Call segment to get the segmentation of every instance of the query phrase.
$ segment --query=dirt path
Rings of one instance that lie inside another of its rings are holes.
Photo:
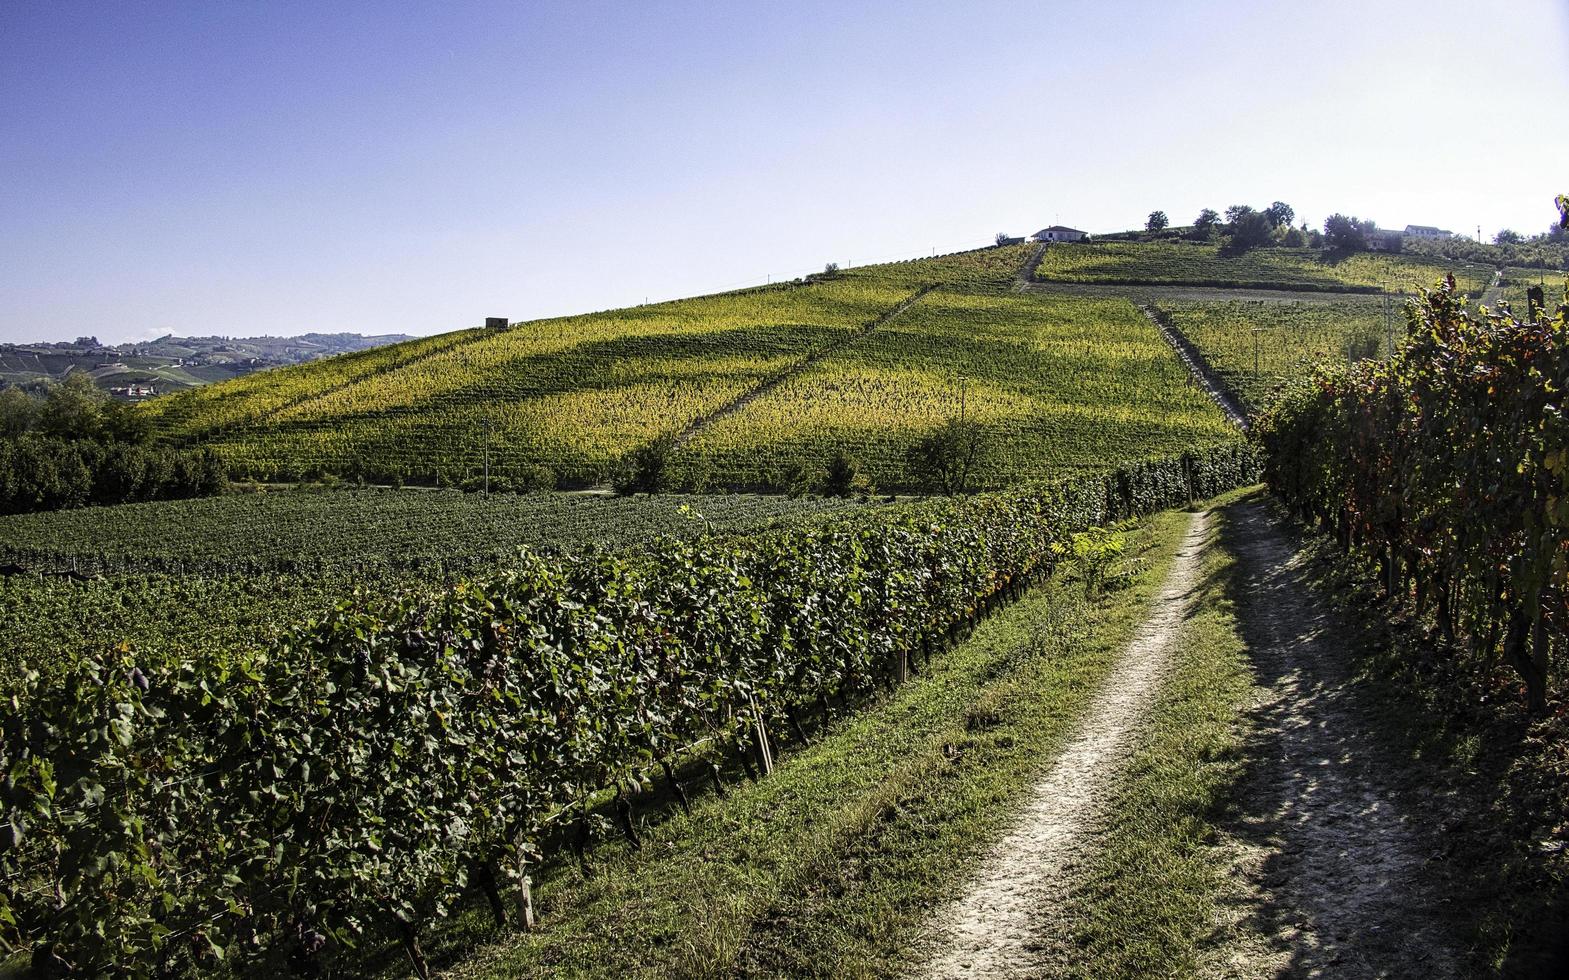
[[[1225,825],[1220,845],[1230,868],[1231,893],[1223,896],[1218,934],[1228,938],[1200,971],[1208,977],[1421,977],[1430,980],[1460,976],[1463,967],[1443,925],[1438,837],[1423,787],[1402,784],[1402,768],[1371,735],[1343,644],[1336,640],[1330,615],[1306,583],[1302,561],[1260,503],[1231,507],[1226,543],[1239,558],[1244,585],[1239,604],[1240,620],[1263,694],[1251,713],[1256,726],[1245,751],[1251,766],[1242,783],[1234,817]]]
[[[1197,586],[1208,514],[1195,514],[1148,619],[1140,626],[1087,718],[1045,775],[1036,784],[1016,825],[996,846],[963,896],[942,915],[932,947],[939,952],[921,973],[928,978],[994,978],[1039,975],[1035,928],[1044,908],[1061,903],[1066,893],[1067,872],[1095,843],[1092,831],[1120,762],[1130,755],[1132,735],[1157,694],[1169,655]]]
[[[1244,432],[1249,431],[1249,423],[1240,406],[1226,389],[1201,353],[1154,308],[1147,304],[1140,304],[1138,309],[1160,333],[1162,337],[1174,350],[1179,359],[1198,383],[1232,423]]]

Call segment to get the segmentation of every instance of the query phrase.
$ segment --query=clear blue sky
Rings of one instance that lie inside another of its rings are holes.
[[[1337,209],[1391,225],[1438,224],[1461,232],[1545,229],[1554,192],[1569,191],[1569,13],[1563,0],[1460,3],[1438,0],[1164,2],[606,3],[90,2],[0,1],[0,340],[336,331],[429,333],[478,324],[486,314],[530,318],[698,293],[821,268],[983,244],[998,230],[1022,235],[1055,221],[1099,232],[1137,226],[1157,207],[1184,224],[1201,208],[1284,199],[1314,225]]]

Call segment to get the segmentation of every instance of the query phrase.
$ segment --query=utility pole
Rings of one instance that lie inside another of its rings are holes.
[[[1383,300],[1387,347],[1388,356],[1392,357],[1394,352],[1394,343],[1391,318],[1390,296],[1387,286],[1389,281],[1386,279],[1381,282],[1383,293]]]

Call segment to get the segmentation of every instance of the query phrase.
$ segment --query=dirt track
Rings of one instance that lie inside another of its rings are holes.
[[[1240,576],[1239,623],[1255,673],[1258,695],[1248,714],[1247,764],[1214,852],[1228,876],[1198,974],[1205,977],[1416,977],[1433,980],[1462,976],[1462,960],[1446,929],[1435,810],[1372,736],[1344,646],[1336,640],[1331,614],[1305,581],[1300,558],[1261,502],[1247,502],[1227,508],[1224,537],[1206,535],[1210,515],[1196,515],[1149,616],[1133,639],[1081,727],[1035,785],[1012,829],[998,841],[962,895],[933,923],[924,977],[989,979],[1050,976],[1052,957],[1064,953],[1048,929],[1070,894],[1077,865],[1097,847],[1105,809],[1140,725],[1156,696],[1195,592],[1203,547],[1223,545],[1237,557]]]
[[[1239,557],[1244,585],[1239,617],[1263,694],[1251,711],[1254,729],[1247,746],[1250,767],[1220,844],[1231,869],[1232,890],[1224,898],[1221,931],[1230,941],[1213,952],[1202,973],[1215,977],[1421,977],[1433,980],[1461,975],[1460,960],[1442,925],[1440,868],[1427,862],[1438,851],[1434,821],[1417,798],[1422,788],[1404,785],[1400,765],[1369,734],[1344,646],[1336,641],[1330,615],[1305,582],[1301,561],[1261,503],[1247,503],[1231,507],[1226,544]]]
[[[1043,908],[1062,901],[1069,871],[1094,840],[1093,829],[1120,761],[1128,757],[1131,737],[1158,691],[1166,663],[1197,584],[1208,514],[1195,514],[1149,618],[1141,625],[1079,730],[1035,786],[1016,825],[995,847],[967,892],[943,917],[934,946],[939,952],[923,972],[930,978],[996,978],[1036,975],[1038,943],[1032,929]]]

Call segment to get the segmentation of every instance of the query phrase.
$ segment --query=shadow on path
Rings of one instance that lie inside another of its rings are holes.
[[[1222,945],[1203,973],[1229,977],[1456,977],[1462,974],[1461,958],[1444,919],[1442,869],[1435,826],[1419,799],[1422,791],[1375,737],[1351,673],[1351,657],[1336,631],[1342,628],[1310,586],[1302,561],[1261,502],[1251,499],[1225,509],[1222,541],[1237,558],[1238,620],[1262,695],[1250,712],[1251,734],[1243,752],[1249,763],[1220,837],[1230,865],[1232,887],[1220,907]]]

